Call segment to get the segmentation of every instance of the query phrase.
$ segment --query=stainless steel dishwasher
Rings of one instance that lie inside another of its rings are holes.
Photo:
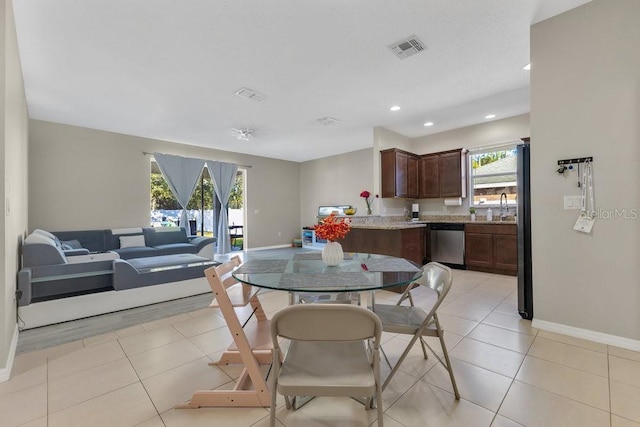
[[[465,246],[464,239],[464,224],[460,223],[432,223],[430,226],[430,237],[431,261],[436,261],[454,268],[465,269],[464,260],[464,250]]]

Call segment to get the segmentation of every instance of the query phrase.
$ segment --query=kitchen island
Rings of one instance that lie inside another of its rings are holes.
[[[374,225],[366,225],[352,224],[352,229],[341,243],[345,252],[357,252],[372,253],[393,256],[407,259],[422,265],[425,261],[425,232],[427,228],[427,224],[399,223],[393,223]]]

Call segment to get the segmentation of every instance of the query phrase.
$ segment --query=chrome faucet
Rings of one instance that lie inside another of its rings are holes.
[[[500,197],[500,221],[504,220],[507,216],[508,212],[508,202],[506,193],[503,192]],[[503,208],[503,196],[504,198],[504,211]]]

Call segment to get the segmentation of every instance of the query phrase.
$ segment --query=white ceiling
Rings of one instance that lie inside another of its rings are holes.
[[[411,138],[483,122],[485,114],[494,113],[498,119],[529,112],[529,74],[521,68],[529,62],[529,25],[586,3],[590,0],[299,0],[295,1],[203,0],[13,0],[30,118],[294,161],[304,161],[373,146],[373,127],[381,126]],[[414,33],[428,46],[426,51],[401,61],[387,47]],[[267,96],[262,102],[247,100],[233,94],[245,86]],[[230,128],[256,128],[255,137],[247,142],[233,138]],[[326,127],[316,120],[329,115],[341,122]],[[389,106],[400,105],[402,110],[390,113]],[[422,125],[427,120],[436,124],[428,129]]]

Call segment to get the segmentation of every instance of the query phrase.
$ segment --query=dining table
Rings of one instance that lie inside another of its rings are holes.
[[[377,254],[344,252],[344,261],[335,266],[329,266],[323,262],[321,251],[315,250],[310,252],[285,252],[270,256],[247,260],[232,273],[233,277],[240,282],[260,288],[289,292],[290,296],[296,293],[332,293],[373,291],[406,285],[420,278],[423,272],[422,266],[403,258]]]

